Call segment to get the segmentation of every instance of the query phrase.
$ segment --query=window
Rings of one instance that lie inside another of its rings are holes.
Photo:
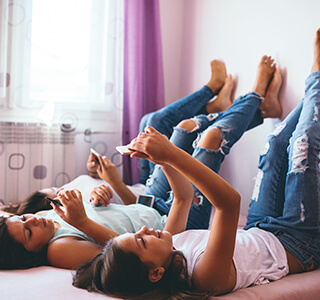
[[[115,77],[119,78],[119,60],[121,63],[121,51],[117,51],[119,43],[116,39],[122,35],[123,27],[123,1],[113,0],[3,0],[0,9],[3,16],[1,26],[2,39],[7,36],[7,41],[1,41],[0,69],[0,103],[1,107],[37,109],[49,104],[64,109],[95,109],[107,111],[112,108],[116,81]],[[4,86],[10,80],[10,87]]]
[[[108,41],[105,37],[108,29],[105,15],[108,10],[108,1],[72,0],[38,0],[33,2],[32,14],[31,55],[31,69],[30,94],[31,100],[42,101],[71,102],[104,103],[105,74],[103,61]]]

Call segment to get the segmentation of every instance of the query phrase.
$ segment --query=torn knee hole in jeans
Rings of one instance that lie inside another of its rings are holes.
[[[317,106],[315,106],[314,109],[314,116],[313,121],[316,122],[318,121],[319,117],[319,110]]]
[[[182,121],[178,126],[180,129],[185,130],[186,130],[191,133],[200,129],[200,119],[202,118],[198,119],[197,117],[194,117],[194,118],[187,120]],[[211,114],[210,114],[205,117],[210,121],[212,121],[214,118],[215,117]]]
[[[308,140],[308,136],[305,134],[295,140],[293,147],[292,156],[292,167],[290,173],[298,173],[305,172],[308,167],[308,151],[309,147]]]
[[[201,148],[205,148],[210,151],[220,152],[225,155],[227,149],[223,149],[226,148],[229,142],[226,138],[226,133],[228,133],[232,130],[223,128],[216,126],[218,127],[212,127],[208,130],[216,130],[214,131],[219,133],[217,134],[215,133],[214,135],[206,134],[205,135],[206,131],[201,135],[195,144],[195,146],[197,146]]]
[[[195,127],[189,132],[191,133],[199,129],[201,127],[199,126],[200,120],[196,117],[192,118],[191,121],[192,121],[195,123]],[[212,114],[210,114],[205,117],[210,121],[214,120],[212,119],[214,118]]]

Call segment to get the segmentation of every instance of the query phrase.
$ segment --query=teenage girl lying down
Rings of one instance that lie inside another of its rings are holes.
[[[219,295],[255,284],[260,284],[279,279],[287,274],[312,270],[318,267],[320,262],[319,205],[319,177],[320,125],[319,120],[320,98],[320,29],[316,33],[314,62],[311,73],[306,81],[305,97],[301,102],[269,137],[266,145],[265,152],[260,158],[259,171],[245,230],[237,230],[240,202],[240,197],[236,190],[213,171],[171,143],[150,126],[129,145],[135,151],[132,157],[142,157],[161,165],[168,178],[174,192],[174,199],[164,231],[159,231],[145,227],[135,234],[128,233],[112,239],[99,255],[79,268],[74,279],[74,285],[108,294],[127,297],[135,296],[140,299],[147,294],[147,299],[155,299],[159,296],[180,296],[185,299],[194,292],[201,300],[210,294]],[[273,69],[269,64],[260,63],[260,70],[265,69],[258,77],[254,90],[260,94],[238,105],[230,119],[233,127],[227,140],[223,125],[210,130],[216,137],[216,143],[207,148],[220,152],[222,144],[229,140],[247,118],[251,118],[254,111],[258,108],[273,74]],[[189,209],[192,202],[193,190],[189,180],[198,188],[216,208],[211,230],[193,230],[185,231]],[[279,77],[279,68],[274,74],[274,79]]]
[[[162,216],[154,209],[139,205],[113,205],[95,207],[87,202],[84,209],[80,192],[76,190],[61,190],[56,198],[64,205],[64,211],[58,205],[53,205],[55,211],[48,214],[45,218],[33,215],[26,215],[0,219],[0,262],[1,268],[12,268],[29,267],[44,264],[65,268],[73,268],[79,264],[90,259],[100,252],[108,240],[123,233],[130,232],[136,232],[144,225],[155,229],[162,230],[166,219],[166,213]],[[208,128],[199,141],[199,145],[193,152],[193,156],[213,170],[218,171],[220,164],[232,145],[240,138],[244,131],[257,125],[263,121],[263,116],[274,116],[280,112],[277,97],[280,85],[278,80],[272,80],[265,100],[261,105],[261,97],[256,93],[251,93],[237,100],[227,111],[223,112],[197,116],[193,119],[182,121],[174,130],[171,141],[186,151],[190,151],[193,140],[197,137],[198,133]],[[189,228],[208,228],[211,209],[211,204],[198,189],[194,188],[192,199],[201,199],[200,203],[193,203],[189,213],[188,224]],[[233,115],[249,110],[252,117],[243,122],[228,144],[224,146],[223,154],[208,150],[216,140],[214,132],[216,126],[223,128],[228,132],[228,126],[232,125]],[[215,108],[219,104],[220,110],[228,108],[231,104],[232,78],[228,76],[215,102]],[[110,161],[106,158],[99,157],[100,166],[95,169],[100,178],[108,180],[115,168],[112,167],[110,173]],[[271,58],[264,57],[258,73],[258,82],[262,73],[269,72],[268,83],[272,76],[274,69]],[[162,191],[167,180],[160,168],[153,173],[159,175],[152,186],[153,189],[158,185]],[[186,107],[185,102],[180,100],[173,105],[181,110]],[[197,122],[197,127],[188,132],[189,124]],[[88,162],[88,169],[92,172],[93,163]],[[165,203],[165,209],[169,210],[172,204]],[[218,62],[220,69],[225,70],[223,63]],[[259,105],[264,110],[264,114],[258,109]],[[98,189],[95,193],[101,195],[102,191]],[[259,93],[259,83],[255,89]],[[170,115],[174,110],[170,105]],[[170,185],[164,188],[170,191]],[[89,161],[94,159],[89,157]],[[73,226],[68,226],[66,222]]]

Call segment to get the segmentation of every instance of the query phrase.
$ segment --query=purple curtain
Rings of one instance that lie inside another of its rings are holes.
[[[139,131],[139,124],[141,117],[147,113],[154,111],[164,106],[164,91],[160,27],[159,4],[159,0],[125,0],[125,24],[124,59],[124,92],[123,115],[123,145],[128,144],[132,139],[136,137]],[[139,177],[138,160],[124,156],[124,180],[126,184],[133,184],[139,182]]]

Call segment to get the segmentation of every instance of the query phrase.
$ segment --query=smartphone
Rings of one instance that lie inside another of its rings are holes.
[[[128,155],[132,153],[133,151],[128,149],[128,145],[124,145],[126,146],[117,146],[116,149],[121,155]]]
[[[96,161],[100,166],[100,163],[98,157],[99,153],[92,148],[90,150],[94,155]]]
[[[139,196],[136,203],[138,204],[142,204],[150,207],[153,207],[154,202],[154,198],[156,197],[149,195],[139,195]]]
[[[62,206],[63,206],[60,202],[54,199],[47,197],[45,197],[45,199],[57,205]]]

